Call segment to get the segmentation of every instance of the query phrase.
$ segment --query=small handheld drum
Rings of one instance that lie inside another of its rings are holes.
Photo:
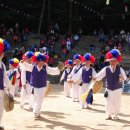
[[[14,100],[12,95],[11,94],[7,94],[7,92],[4,96],[4,107],[6,112],[12,111],[14,107]]]
[[[46,98],[51,91],[52,89],[51,83],[50,85],[50,81],[47,81],[47,85],[45,93],[45,96]]]
[[[92,85],[92,90],[94,95],[95,94],[100,91],[103,86],[103,82],[101,81],[94,81]]]
[[[58,69],[61,71],[63,71],[65,67],[63,62],[59,62],[58,65]]]

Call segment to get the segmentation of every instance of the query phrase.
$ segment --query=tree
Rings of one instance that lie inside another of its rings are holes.
[[[72,1],[70,0],[69,5],[69,33],[73,32],[72,31],[72,16],[73,10]]]

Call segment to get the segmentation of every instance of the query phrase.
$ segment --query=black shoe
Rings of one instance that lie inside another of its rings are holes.
[[[4,130],[4,127],[0,127],[0,130]]]
[[[112,118],[111,117],[107,117],[106,120],[111,120]]]

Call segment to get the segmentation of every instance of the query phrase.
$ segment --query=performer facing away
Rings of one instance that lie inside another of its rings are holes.
[[[10,68],[7,72],[8,77],[11,83],[10,94],[12,94],[13,98],[16,94],[17,95],[19,87],[20,79],[20,72],[18,67],[19,63],[19,60],[17,58],[13,58],[9,60],[9,68]]]
[[[22,69],[21,74],[22,87],[21,94],[20,104],[20,108],[24,108],[23,107],[26,101],[26,100],[28,96],[29,104],[29,108],[31,111],[33,107],[32,96],[31,91],[32,93],[32,88],[30,84],[31,72],[30,71],[26,71]],[[23,55],[22,60],[27,60],[25,61],[29,64],[32,64],[32,56],[34,56],[34,53],[30,51],[27,52]]]
[[[105,76],[106,78],[106,91],[104,95],[104,96],[106,99],[105,103],[106,113],[107,118],[105,119],[119,119],[118,116],[119,111],[121,106],[121,102],[122,86],[122,81],[126,80],[126,78],[127,78],[125,73],[123,69],[119,66],[120,61],[121,63],[122,58],[121,54],[118,49],[114,49],[110,51],[106,54],[106,60],[110,62],[110,66],[103,68],[95,77],[95,78],[97,81],[102,80]]]
[[[68,76],[71,72],[72,68],[71,70],[73,64],[72,60],[66,60],[68,61],[64,61],[66,62],[64,63],[66,68],[63,73],[60,80],[61,83],[63,79],[64,81],[64,92],[65,92],[67,97],[70,97],[70,90],[72,86],[72,84],[68,82],[67,83]]]
[[[72,79],[73,82],[76,82],[80,80],[82,81],[82,87],[81,85],[79,90],[80,102],[82,110],[86,105],[86,109],[87,108],[89,104],[86,102],[87,103],[83,102],[82,103],[81,96],[81,95],[85,93],[89,88],[89,84],[94,77],[95,77],[96,74],[96,70],[95,72],[94,68],[91,67],[91,63],[92,65],[95,61],[95,57],[92,55],[88,53],[86,54],[85,54],[83,58],[84,58],[85,67],[84,65],[82,68],[83,69],[80,69],[79,73],[74,77]],[[92,101],[92,96],[91,99]]]
[[[70,83],[72,83],[72,100],[75,101],[79,101],[80,97],[79,96],[79,90],[81,82],[81,80],[77,81],[78,82],[73,82],[72,79],[77,76],[79,72],[82,67],[82,56],[78,54],[75,54],[74,57],[74,62],[75,66],[73,67],[72,71],[68,77],[68,80],[66,80]]]
[[[0,38],[0,130],[4,130],[4,127],[2,125],[2,119],[4,107],[4,101],[5,87],[7,88],[5,89],[9,89],[10,83],[7,76],[6,72],[6,68],[3,62],[2,63],[3,56],[4,58],[4,53],[8,51],[10,48],[9,42],[8,44],[7,41]]]
[[[21,68],[22,68],[27,71],[30,71],[31,73],[30,83],[33,88],[33,110],[34,118],[39,118],[43,100],[45,95],[45,92],[47,84],[46,85],[47,81],[47,74],[52,75],[59,75],[60,73],[60,68],[58,67],[52,68],[48,66],[46,62],[48,59],[45,55],[41,54],[38,54],[36,57],[36,61],[37,61],[35,65],[32,65],[25,62],[24,61],[22,65],[21,63]]]

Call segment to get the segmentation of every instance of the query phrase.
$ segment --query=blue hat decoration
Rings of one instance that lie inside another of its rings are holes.
[[[91,63],[94,63],[95,61],[95,57],[89,53],[86,53],[84,56],[84,60],[87,61],[91,61]]]
[[[63,64],[68,65],[73,65],[73,61],[69,59],[70,60],[65,61],[65,63]]]
[[[41,54],[38,54],[36,57],[36,59],[38,62],[42,61],[46,61],[46,56]]]
[[[28,59],[32,57],[33,55],[34,57],[34,53],[31,51],[26,52],[25,54]]]
[[[79,54],[75,54],[73,58],[74,60],[78,60],[77,59],[81,61],[81,55]]]

